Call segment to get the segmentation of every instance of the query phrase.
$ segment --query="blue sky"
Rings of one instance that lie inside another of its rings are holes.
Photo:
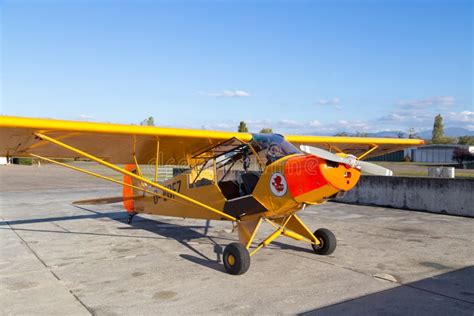
[[[126,123],[137,123],[149,116],[154,116],[157,125],[230,130],[235,130],[240,120],[245,120],[253,131],[268,126],[281,133],[334,133],[338,131],[423,130],[432,128],[434,114],[442,113],[446,125],[474,129],[473,82],[473,7],[470,1],[113,1],[5,1],[1,2],[1,114]]]

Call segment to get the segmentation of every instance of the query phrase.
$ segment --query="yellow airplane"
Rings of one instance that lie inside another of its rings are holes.
[[[307,205],[320,204],[353,188],[359,180],[361,171],[379,175],[391,175],[391,171],[361,159],[423,144],[423,140],[376,138],[309,136],[239,133],[70,121],[0,116],[0,156],[15,157],[34,157],[106,180],[123,186],[123,197],[98,199],[75,202],[85,204],[123,202],[131,221],[136,213],[142,213],[186,218],[231,221],[237,229],[239,241],[226,245],[223,255],[224,268],[228,273],[236,275],[245,273],[250,268],[250,257],[269,244],[281,235],[311,244],[317,255],[329,255],[336,249],[336,238],[330,230],[321,227],[313,233],[296,214]],[[123,182],[54,159],[58,158],[85,158],[94,161],[123,175]],[[158,167],[165,165],[179,166],[181,173],[164,182],[158,182]],[[258,243],[254,243],[259,228],[263,221],[274,227],[273,232]],[[154,177],[144,177],[139,165],[150,165],[154,167]]]

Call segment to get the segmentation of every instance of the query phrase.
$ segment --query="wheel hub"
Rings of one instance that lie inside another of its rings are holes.
[[[230,266],[234,266],[235,262],[235,257],[231,254],[229,254],[227,258],[227,261]]]

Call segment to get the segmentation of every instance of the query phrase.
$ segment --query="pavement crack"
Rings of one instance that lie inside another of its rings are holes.
[[[72,232],[61,225],[56,222],[52,222],[52,224],[61,229],[65,232],[69,233]]]
[[[54,278],[58,280],[67,291],[74,297],[76,301],[84,307],[91,315],[95,315],[94,311],[87,306],[74,292],[62,283],[60,278],[46,263],[34,250],[22,236],[12,227],[8,221],[5,221],[10,228],[20,240],[27,248],[41,263],[51,274]]]

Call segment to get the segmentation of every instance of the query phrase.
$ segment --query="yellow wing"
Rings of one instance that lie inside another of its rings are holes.
[[[113,163],[132,163],[134,152],[140,164],[154,163],[159,142],[160,165],[187,165],[191,157],[207,148],[214,146],[233,137],[248,142],[253,136],[249,133],[225,132],[128,125],[57,120],[16,117],[0,116],[0,156],[27,157],[30,153],[52,158],[78,158],[77,154],[35,137],[34,133],[41,133],[61,141],[74,147]],[[374,156],[408,147],[423,144],[423,140],[380,138],[340,137],[310,136],[300,136],[290,135],[284,137],[290,142],[298,146],[302,144],[316,146],[337,151],[341,151],[358,156],[372,148],[376,148],[367,157]]]
[[[337,152],[343,152],[358,157],[362,155],[364,159],[400,150],[405,148],[423,145],[425,141],[418,139],[379,138],[355,137],[307,136],[289,135],[284,138],[298,147],[301,145],[309,145]]]
[[[133,163],[133,153],[135,153],[139,164],[153,163],[156,156],[158,140],[159,140],[160,165],[186,165],[189,158],[202,150],[234,137],[246,141],[250,141],[252,137],[250,133],[238,133],[185,129],[99,123],[43,119],[0,116],[0,156],[28,157],[30,153],[52,158],[78,158],[78,155],[48,142],[39,140],[34,134],[39,132],[79,149],[113,163]]]

